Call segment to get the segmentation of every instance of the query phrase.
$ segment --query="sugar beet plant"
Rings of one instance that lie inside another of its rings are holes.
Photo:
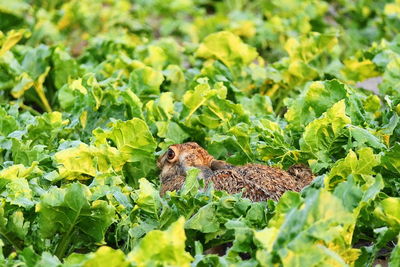
[[[400,5],[400,1],[240,0],[70,0],[0,1],[0,266],[7,266],[371,266],[377,263],[399,266],[400,192]],[[203,190],[196,169],[190,170],[183,189],[160,198],[155,160],[170,144],[196,140],[215,157],[234,164],[259,163],[286,168],[296,163],[306,163],[317,176],[312,184],[299,193],[288,192],[278,201],[254,202],[210,188]],[[222,244],[229,244],[225,253],[220,255],[203,253]]]

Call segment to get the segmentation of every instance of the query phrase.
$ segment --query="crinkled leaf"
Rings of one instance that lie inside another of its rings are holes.
[[[347,86],[340,82],[336,80],[331,80],[333,81],[316,82],[311,83],[306,89],[304,96],[301,96],[291,102],[285,117],[290,123],[290,127],[298,127],[303,126],[310,122],[315,118],[320,116],[336,103],[340,100],[346,97],[347,90]]]
[[[101,242],[104,238],[105,232],[113,221],[114,213],[114,208],[106,202],[102,200],[97,200],[91,203],[88,200],[88,191],[87,187],[78,183],[70,184],[66,189],[53,188],[43,196],[40,202],[36,205],[36,210],[39,214],[39,229],[44,238],[50,238],[57,233],[70,236],[74,230],[78,230],[90,237],[96,242]]]
[[[201,83],[192,90],[187,91],[183,97],[183,102],[184,108],[181,114],[181,118],[184,118],[185,121],[189,121],[195,112],[201,107],[206,104],[207,100],[213,96],[217,95],[222,98],[225,98],[227,93],[227,88],[221,83],[217,84],[216,88],[211,88],[207,81],[200,81]]]
[[[129,252],[128,258],[134,265],[139,267],[144,266],[155,266],[159,265],[180,266],[189,266],[193,259],[189,253],[185,251],[185,244],[186,236],[183,228],[184,224],[184,218],[181,217],[179,220],[174,223],[165,231],[156,230],[150,231],[130,253]]]
[[[200,231],[204,233],[210,233],[218,231],[220,223],[219,222],[215,215],[216,213],[216,209],[214,203],[210,203],[200,208],[198,212],[194,215],[186,222],[185,227],[187,229],[192,229]]]
[[[34,204],[32,193],[32,191],[26,179],[24,178],[14,178],[8,182],[5,189],[1,194],[1,196],[5,198],[8,203],[15,205],[22,207],[29,208],[33,206]]]
[[[120,250],[115,250],[111,248],[106,246],[102,246],[95,252],[83,256],[83,254],[72,254],[66,258],[64,262],[63,267],[95,267],[101,266],[116,267],[125,267],[129,265],[129,261],[126,261],[126,257],[124,253]]]
[[[158,214],[158,210],[161,206],[161,201],[159,193],[153,186],[153,185],[149,183],[149,181],[142,177],[139,181],[139,190],[136,191],[137,196],[136,203],[138,207],[144,211],[154,214],[157,218]]]
[[[138,95],[153,94],[158,94],[160,86],[164,79],[164,78],[161,72],[147,66],[143,66],[134,70],[131,74],[129,82],[129,85],[133,92]]]
[[[392,227],[394,227],[398,231],[400,228],[400,198],[388,197],[381,201],[377,207],[375,208],[374,213],[377,217]]]
[[[187,173],[182,191],[182,195],[184,195],[188,194],[192,196],[194,196],[198,193],[200,185],[198,179],[198,175],[200,174],[201,170],[196,168],[192,168],[187,171]]]
[[[0,40],[1,45],[0,52],[0,57],[1,57],[16,44],[21,40],[23,36],[26,31],[23,29],[19,29],[21,30],[12,30],[8,32],[5,38],[6,39]]]
[[[349,152],[347,156],[343,159],[341,159],[334,164],[331,170],[325,179],[325,188],[331,189],[335,187],[335,185],[347,179],[349,175],[357,176],[362,176],[371,175],[375,174],[372,169],[380,163],[380,157],[374,154],[372,149],[368,147],[357,150],[357,154],[351,150]]]
[[[54,80],[54,83],[57,89],[60,89],[63,85],[67,83],[73,79],[78,78],[79,71],[79,67],[77,63],[67,52],[62,50],[61,48],[57,47],[53,52],[52,57],[52,61],[54,65],[54,68],[52,72],[52,76]]]
[[[386,151],[385,152],[381,159],[382,161],[382,165],[387,169],[391,171],[399,174],[400,172],[400,143],[396,143],[392,148]]]
[[[336,142],[338,142],[341,135],[346,126],[351,123],[350,119],[345,113],[345,103],[343,99],[335,104],[323,114],[320,118],[316,119],[307,125],[300,141],[300,147],[303,151],[311,153],[313,157],[322,162],[329,162],[330,160],[329,154],[333,152],[333,150],[337,148]]]
[[[221,61],[229,67],[231,67],[234,65],[247,65],[259,55],[254,48],[244,43],[239,37],[232,33],[227,31],[220,31],[222,32],[213,33],[206,37],[198,49],[196,53],[197,56],[207,58],[215,58]]]
[[[160,97],[157,100],[153,101],[154,100],[149,101],[146,105],[147,115],[151,120],[158,121],[163,121],[170,120],[174,114],[174,111],[173,96],[171,92],[166,92],[161,94],[160,93]]]
[[[147,125],[142,119],[134,118],[132,120],[126,121],[119,121],[109,124],[110,129],[108,130],[97,129],[94,131],[95,141],[95,145],[107,144],[110,139],[112,143],[128,162],[137,162],[146,159],[153,159],[153,152],[155,151],[156,145],[155,141],[149,130]]]
[[[54,157],[59,166],[58,166],[60,175],[67,179],[86,179],[90,176],[93,177],[100,173],[111,173],[120,171],[126,162],[119,151],[115,148],[103,146],[98,147],[81,144],[79,146],[62,150],[56,153]]]
[[[354,262],[358,256],[358,250],[351,248],[351,242],[355,221],[355,217],[344,208],[340,200],[328,192],[323,190],[315,193],[306,199],[303,207],[287,211],[281,225],[274,224],[271,228],[267,228],[254,236],[265,250],[258,250],[257,254],[257,258],[262,265],[267,265],[272,263],[272,258],[264,253],[272,253],[281,259],[283,264],[289,266],[300,266],[299,264],[303,262],[315,262],[313,264],[326,262],[343,265]]]

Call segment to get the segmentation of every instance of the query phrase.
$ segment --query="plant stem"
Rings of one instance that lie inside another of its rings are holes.
[[[20,251],[22,250],[21,246],[15,241],[5,233],[0,230],[0,235],[4,237],[14,248],[15,250]]]
[[[30,112],[34,115],[36,116],[40,116],[41,114],[41,113],[29,106],[28,106],[21,102],[11,101],[10,100],[10,104],[18,104],[20,108],[26,110]]]
[[[64,234],[60,242],[57,246],[55,253],[56,256],[61,260],[64,256],[69,244],[71,240],[72,234],[71,234],[73,230],[78,218],[80,214],[81,209],[79,209],[79,210],[76,214],[76,216],[71,224],[70,228]]]
[[[32,113],[32,114],[36,116],[40,116],[41,114],[41,113],[30,107],[25,105],[26,104],[20,103],[20,107],[23,109],[27,110]]]
[[[60,260],[62,259],[65,253],[70,242],[71,238],[70,232],[66,232],[63,236],[61,241],[57,246],[57,250],[56,248],[55,254]]]

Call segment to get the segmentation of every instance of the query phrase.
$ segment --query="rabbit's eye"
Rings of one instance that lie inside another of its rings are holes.
[[[167,156],[168,160],[172,160],[175,156],[175,152],[171,149],[169,149],[167,153]]]

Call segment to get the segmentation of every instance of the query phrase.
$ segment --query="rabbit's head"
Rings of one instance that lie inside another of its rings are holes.
[[[186,171],[191,167],[196,167],[202,169],[210,169],[212,163],[214,159],[207,151],[194,142],[189,142],[187,143],[171,145],[167,151],[164,154],[160,156],[157,162],[157,165],[161,172],[160,174],[161,182],[165,181],[171,177],[178,176],[186,176]]]

